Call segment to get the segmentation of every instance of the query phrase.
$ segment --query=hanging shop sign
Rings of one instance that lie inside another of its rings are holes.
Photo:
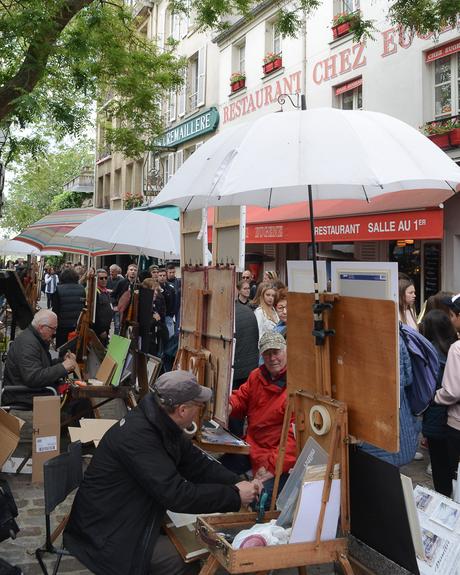
[[[167,131],[160,137],[155,140],[154,145],[159,148],[172,148],[187,141],[201,136],[208,133],[216,130],[219,123],[219,111],[214,107],[212,107],[196,116],[174,127]]]

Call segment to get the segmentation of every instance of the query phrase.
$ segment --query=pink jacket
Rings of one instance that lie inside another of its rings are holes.
[[[436,393],[435,402],[441,404],[448,405],[448,419],[447,424],[454,429],[460,430],[460,344],[460,340],[451,345],[449,350],[446,364],[442,381],[442,387]]]

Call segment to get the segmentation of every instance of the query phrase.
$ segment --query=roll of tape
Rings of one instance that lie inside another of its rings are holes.
[[[328,411],[325,407],[320,405],[316,405],[311,408],[309,417],[310,421],[310,426],[314,433],[320,436],[328,433],[331,427],[331,419],[330,415]],[[321,425],[318,425],[318,420],[321,420]]]

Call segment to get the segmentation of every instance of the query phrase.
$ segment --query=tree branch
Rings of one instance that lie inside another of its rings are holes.
[[[50,24],[39,28],[30,43],[21,66],[14,76],[0,88],[0,120],[4,119],[13,112],[15,100],[25,93],[31,93],[44,74],[50,56],[55,48],[56,42],[63,30],[74,16],[85,7],[90,5],[94,0],[67,0]]]

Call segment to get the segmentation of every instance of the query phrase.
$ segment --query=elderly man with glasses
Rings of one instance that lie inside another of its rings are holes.
[[[76,366],[75,354],[68,353],[63,360],[52,360],[49,351],[49,347],[56,332],[58,324],[58,320],[56,314],[50,310],[43,309],[36,313],[30,325],[18,335],[11,345],[6,360],[3,386],[26,386],[31,388],[30,394],[22,392],[18,393],[7,389],[2,396],[2,405],[18,403],[32,407],[33,397],[40,394],[42,389],[45,396],[50,393],[43,388],[51,386],[56,387]]]

